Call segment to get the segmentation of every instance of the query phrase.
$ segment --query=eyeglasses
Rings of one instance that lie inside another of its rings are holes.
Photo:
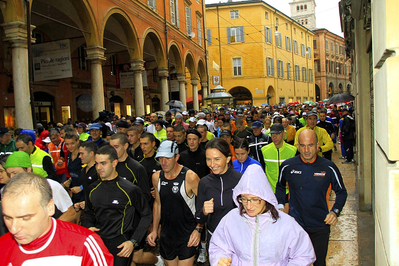
[[[259,205],[262,201],[262,199],[256,198],[251,199],[241,198],[242,197],[238,198],[238,202],[242,203],[243,204],[247,204],[249,202],[254,205]]]

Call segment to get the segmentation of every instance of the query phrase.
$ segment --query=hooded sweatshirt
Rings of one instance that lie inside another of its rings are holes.
[[[285,213],[278,211],[279,217],[276,221],[273,219],[270,211],[251,217],[245,213],[241,215],[239,208],[235,208],[228,213],[220,222],[213,234],[210,243],[209,252],[211,265],[217,265],[221,258],[232,258],[232,265],[311,265],[316,259],[312,244],[308,235],[294,219]],[[233,199],[236,204],[239,205],[237,198],[243,194],[248,194],[262,199],[271,204],[277,209],[277,200],[262,168],[257,165],[250,165],[235,188],[233,194]]]

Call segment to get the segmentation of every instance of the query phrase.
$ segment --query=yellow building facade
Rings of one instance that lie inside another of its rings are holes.
[[[221,84],[234,98],[234,106],[245,105],[252,105],[259,106],[266,103],[271,105],[299,101],[299,102],[312,101],[316,99],[315,92],[314,67],[312,46],[314,33],[271,6],[262,1],[247,1],[243,2],[231,2],[206,5],[206,28],[210,90]]]

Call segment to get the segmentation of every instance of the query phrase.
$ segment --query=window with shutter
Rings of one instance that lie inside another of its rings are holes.
[[[197,18],[197,22],[198,38],[198,42],[200,46],[204,45],[202,43],[202,29],[201,18]]]
[[[148,3],[149,7],[155,11],[156,9],[156,4],[155,0],[148,0]]]
[[[207,29],[207,45],[212,45],[212,44],[211,29]]]
[[[241,58],[233,58],[233,76],[241,76],[242,74]]]
[[[187,34],[189,34],[190,35],[192,31],[192,25],[191,12],[191,8],[187,6],[186,5],[185,11],[186,9],[186,26]]]

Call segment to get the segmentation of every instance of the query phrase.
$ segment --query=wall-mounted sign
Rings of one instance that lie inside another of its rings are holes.
[[[67,40],[63,40],[43,43],[32,45],[33,67],[34,77],[34,81],[39,81],[59,79],[72,77],[72,66],[71,61],[70,42],[68,38]]]

